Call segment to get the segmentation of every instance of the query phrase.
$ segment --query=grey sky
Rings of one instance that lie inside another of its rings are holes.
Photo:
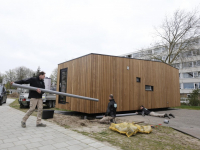
[[[153,27],[161,24],[165,16],[166,15],[170,15],[177,9],[182,9],[191,10],[199,6],[200,0],[136,0],[67,0],[53,0],[20,0],[16,1],[12,0],[0,0],[0,50],[1,54],[0,69],[1,73],[19,66],[25,66],[35,71],[39,65],[48,75],[49,77],[53,69],[57,67],[57,64],[89,53],[97,53],[113,55],[119,55],[137,50],[141,48],[148,48],[153,41]]]

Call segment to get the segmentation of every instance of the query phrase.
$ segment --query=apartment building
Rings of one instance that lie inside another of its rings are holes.
[[[179,69],[179,75],[180,91],[181,97],[189,97],[193,89],[195,89],[200,88],[200,38],[198,38],[196,44],[192,46],[192,50],[184,51],[178,59],[173,62],[172,66],[178,69]],[[143,50],[141,50],[123,55],[122,56],[131,58],[142,59],[149,59],[148,55],[156,55],[160,60],[156,59],[158,60],[153,59],[154,61],[158,61],[165,60],[167,56],[165,52],[167,52],[166,51],[165,47],[159,46],[161,47],[154,47]]]

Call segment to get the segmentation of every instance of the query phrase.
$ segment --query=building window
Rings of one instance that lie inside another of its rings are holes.
[[[162,49],[158,48],[157,48],[155,49],[154,50],[154,54],[158,54],[162,53]]]
[[[136,82],[140,82],[140,78],[138,77],[136,77]]]
[[[163,55],[162,60],[165,61],[166,57],[165,55],[164,57]]]
[[[148,91],[153,91],[153,86],[147,85],[145,85],[145,90]]]
[[[152,54],[152,50],[148,50],[147,53],[148,54]]]
[[[183,73],[183,78],[193,78],[193,72],[186,72],[188,73]]]
[[[183,83],[184,89],[194,89],[194,83]]]
[[[194,78],[199,77],[200,77],[200,72],[194,72]]]
[[[196,63],[196,66],[200,66],[200,61],[199,59]]]
[[[177,64],[173,64],[172,66],[178,69],[180,68],[180,64],[178,62]]]
[[[195,56],[200,55],[200,49],[196,50],[193,51],[193,56]]]
[[[195,60],[193,63],[193,67],[197,66],[197,64]]]
[[[198,83],[195,83],[195,89],[198,89]]]
[[[132,58],[132,55],[129,55],[126,57],[131,58]]]
[[[140,57],[140,54],[138,53],[134,53],[133,55],[133,59],[134,58]]]
[[[193,62],[186,62],[184,63],[183,64],[183,68],[188,68],[193,66],[192,63]]]
[[[180,90],[181,88],[181,83],[180,85]]]
[[[188,51],[188,52],[183,53],[183,57],[191,57],[192,55],[192,51]]]

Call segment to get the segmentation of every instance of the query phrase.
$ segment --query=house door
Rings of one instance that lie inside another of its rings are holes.
[[[61,69],[60,72],[60,79],[59,88],[59,92],[63,92],[66,93],[67,91],[67,73],[68,69],[66,67],[65,69]],[[59,95],[59,103],[65,104],[66,102],[66,96],[63,96]]]

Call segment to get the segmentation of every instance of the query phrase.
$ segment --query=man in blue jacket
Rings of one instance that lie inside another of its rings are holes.
[[[45,93],[40,91],[42,90],[38,89],[36,91],[32,90],[29,90],[29,97],[28,97],[30,100],[30,108],[27,112],[23,118],[21,122],[21,125],[24,129],[26,126],[26,122],[29,117],[34,111],[37,105],[38,110],[37,117],[36,127],[46,127],[46,125],[42,123],[41,122],[42,113],[43,109],[43,105],[42,94]],[[43,72],[39,72],[38,76],[18,81],[13,82],[17,84],[30,84],[30,86],[46,89],[45,88],[44,80],[45,76],[45,72],[41,71]],[[13,84],[13,83],[12,81],[11,84]]]

